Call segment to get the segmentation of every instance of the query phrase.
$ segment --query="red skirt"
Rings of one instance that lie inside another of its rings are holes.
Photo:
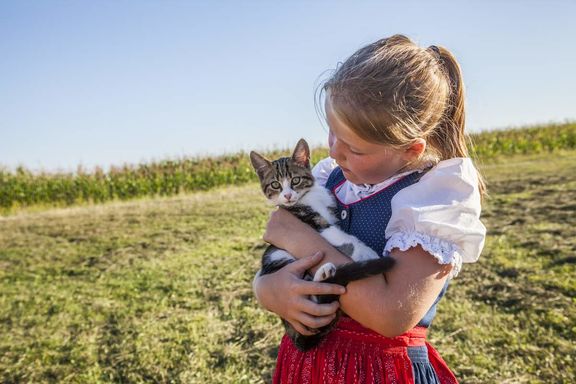
[[[431,382],[443,384],[457,384],[457,380],[435,349],[426,342],[426,327],[416,327],[402,335],[392,338],[382,336],[348,317],[342,317],[333,329],[317,347],[305,352],[298,350],[288,336],[284,336],[280,346],[276,368],[273,379],[274,384],[309,384],[396,383],[415,383],[413,364],[408,353],[408,347],[424,347],[429,361],[436,376]]]

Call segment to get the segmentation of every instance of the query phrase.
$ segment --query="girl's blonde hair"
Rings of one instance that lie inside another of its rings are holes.
[[[335,73],[323,84],[322,89],[326,94],[333,110],[360,137],[369,142],[391,145],[396,148],[407,147],[420,137],[428,143],[424,155],[411,166],[416,167],[423,164],[458,157],[469,157],[465,128],[464,87],[460,67],[454,56],[446,48],[433,46],[426,49],[420,48],[404,35],[395,35],[377,41],[358,50],[336,69]],[[485,192],[484,181],[479,173],[479,183],[481,194]]]

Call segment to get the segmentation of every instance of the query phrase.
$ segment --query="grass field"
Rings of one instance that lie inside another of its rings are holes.
[[[2,383],[257,383],[269,381],[282,328],[277,318],[258,307],[251,293],[251,280],[264,247],[260,237],[269,211],[255,183],[187,195],[48,210],[22,210],[0,219],[0,378]],[[483,215],[488,231],[486,246],[478,264],[466,265],[448,289],[430,333],[431,342],[439,349],[462,383],[571,383],[575,376],[576,302],[575,259],[576,241],[576,151],[560,151],[552,155],[544,154],[495,158],[481,165],[490,190]]]

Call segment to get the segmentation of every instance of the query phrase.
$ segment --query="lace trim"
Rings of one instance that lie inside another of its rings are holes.
[[[425,234],[417,232],[398,232],[393,234],[387,241],[384,253],[387,253],[396,247],[401,251],[405,251],[419,244],[425,251],[429,253],[437,260],[439,264],[451,264],[453,268],[450,274],[450,278],[455,277],[460,271],[462,264],[462,257],[458,251],[458,247],[453,243]]]

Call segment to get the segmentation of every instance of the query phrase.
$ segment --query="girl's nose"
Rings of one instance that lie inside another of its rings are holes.
[[[342,158],[342,153],[339,142],[336,138],[332,137],[329,149],[329,156],[334,159],[338,160]]]

